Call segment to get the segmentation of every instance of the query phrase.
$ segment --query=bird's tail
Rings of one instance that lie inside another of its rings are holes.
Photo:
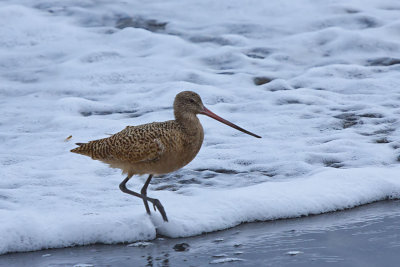
[[[107,159],[111,157],[110,150],[110,146],[108,145],[107,138],[91,141],[87,143],[76,143],[77,147],[69,151],[71,151],[71,152],[91,157],[93,159],[100,160]]]
[[[89,143],[77,143],[75,144],[79,146],[69,151],[71,152],[88,156],[91,156],[92,158],[92,150],[93,152],[92,145]]]

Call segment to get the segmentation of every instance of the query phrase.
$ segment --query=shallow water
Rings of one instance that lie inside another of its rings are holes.
[[[228,266],[372,266],[396,266],[400,257],[399,252],[400,244],[400,201],[383,201],[344,211],[295,219],[245,224],[231,229],[193,237],[172,239],[160,237],[156,240],[150,242],[138,243],[134,246],[126,244],[116,245],[98,245],[60,249],[53,249],[27,253],[17,253],[0,256],[0,266],[7,266],[142,266],[205,266],[216,265],[229,262]],[[177,251],[173,248],[180,243],[186,243],[190,246],[184,251]]]

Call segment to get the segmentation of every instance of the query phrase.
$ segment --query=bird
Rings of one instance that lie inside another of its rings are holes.
[[[143,201],[147,214],[151,214],[148,202],[153,204],[154,212],[158,209],[164,221],[169,222],[164,208],[159,200],[147,196],[147,189],[153,176],[165,174],[178,170],[193,160],[198,153],[202,145],[204,137],[204,133],[203,128],[197,116],[199,114],[208,116],[238,130],[257,138],[261,137],[238,126],[220,117],[205,107],[199,95],[192,91],[184,91],[177,94],[173,103],[174,117],[176,119],[163,122],[155,122],[134,126],[128,126],[121,131],[106,138],[91,141],[87,143],[76,143],[77,147],[71,150],[71,152],[88,156],[95,160],[98,160],[107,164],[111,167],[121,169],[123,174],[128,175],[119,185],[120,190],[125,193],[141,198]],[[139,193],[128,189],[126,185],[133,175],[143,175],[145,174],[149,175]]]

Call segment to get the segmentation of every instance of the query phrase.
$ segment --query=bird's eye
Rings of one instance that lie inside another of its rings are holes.
[[[192,98],[189,99],[190,103],[195,103],[194,99],[190,99]]]

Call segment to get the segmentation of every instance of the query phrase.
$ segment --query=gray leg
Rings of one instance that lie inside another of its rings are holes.
[[[147,194],[147,189],[153,176],[154,175],[150,174],[141,190],[141,195],[145,196],[146,198]],[[148,203],[144,198],[143,200],[147,213],[150,214],[151,214]]]
[[[166,214],[164,208],[161,203],[158,199],[150,198],[145,195],[140,194],[130,190],[126,188],[126,184],[128,181],[132,176],[129,176],[129,175],[120,183],[119,187],[122,192],[141,198],[145,203],[145,207],[147,203],[146,202],[148,201],[152,203],[155,210],[157,208],[162,216],[164,221],[168,221],[167,215]],[[147,189],[148,184],[146,187],[147,182],[150,183],[151,177],[149,177],[145,184],[146,188]],[[146,210],[147,212],[147,207],[148,208],[147,206]],[[150,209],[148,210],[149,212],[150,210]]]

